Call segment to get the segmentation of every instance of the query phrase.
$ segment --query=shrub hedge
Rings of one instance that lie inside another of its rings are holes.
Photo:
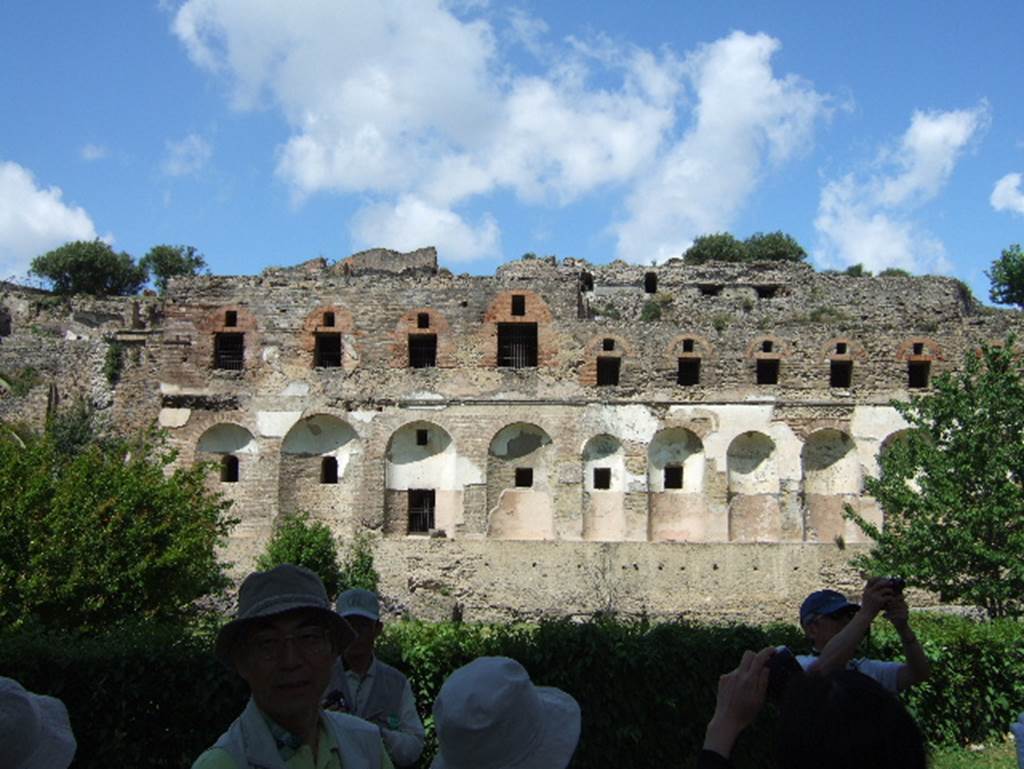
[[[680,622],[652,625],[642,621],[623,622],[605,618],[583,623],[553,621],[534,626],[506,625],[391,623],[377,650],[380,657],[403,669],[409,676],[424,716],[447,673],[481,654],[504,654],[521,660],[537,683],[561,687],[578,698],[583,710],[583,730],[573,767],[691,766],[713,708],[718,676],[735,666],[744,649],[787,643],[799,652],[807,650],[796,627],[701,626]],[[199,628],[146,628],[124,631],[113,637],[79,639],[34,631],[0,636],[0,674],[16,677],[32,690],[55,694],[67,703],[80,746],[74,767],[88,769],[113,766],[188,767],[242,709],[246,696],[243,683],[214,660],[211,652],[213,627]],[[933,663],[933,678],[905,696],[933,744],[967,743],[1003,733],[1024,705],[1024,626],[1014,621],[976,623],[962,618],[915,616],[913,624]],[[736,753],[736,767],[770,766],[774,713],[768,711],[741,741]],[[899,640],[881,621],[866,650],[873,657],[900,658]],[[433,752],[431,719],[425,718],[430,740],[422,765],[426,767]]]

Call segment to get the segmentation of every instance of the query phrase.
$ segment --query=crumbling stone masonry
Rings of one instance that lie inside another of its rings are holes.
[[[503,265],[494,276],[457,276],[438,268],[433,248],[406,254],[374,249],[331,265],[321,259],[255,276],[190,278],[173,282],[165,298],[60,300],[45,293],[7,286],[0,297],[0,377],[23,382],[17,396],[9,385],[0,403],[2,417],[38,423],[59,399],[88,396],[120,427],[164,426],[184,461],[211,460],[217,469],[209,482],[232,500],[241,520],[224,554],[241,574],[261,550],[280,516],[304,510],[329,523],[343,539],[360,529],[374,530],[383,591],[394,608],[437,619],[457,609],[469,620],[617,610],[664,615],[790,619],[801,596],[823,584],[855,587],[848,556],[866,546],[861,532],[841,516],[844,503],[879,523],[883,514],[863,489],[863,478],[878,471],[877,455],[906,428],[889,401],[927,390],[934,376],[957,367],[965,353],[1021,327],[1020,314],[981,307],[960,282],[946,278],[862,278],[816,273],[809,266],[775,263],[641,266],[529,258]],[[110,344],[123,348],[123,369],[112,386],[105,366]]]

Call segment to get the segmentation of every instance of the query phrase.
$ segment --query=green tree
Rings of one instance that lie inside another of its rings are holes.
[[[1018,616],[1024,613],[1024,385],[1021,359],[1011,338],[1001,347],[983,347],[981,353],[967,352],[962,372],[936,377],[931,394],[892,404],[909,424],[910,430],[895,440],[880,458],[880,476],[865,480],[866,492],[877,499],[886,516],[883,530],[871,525],[848,507],[846,511],[875,542],[874,548],[857,564],[870,573],[903,575],[912,584],[937,593],[943,601],[966,602],[983,607],[990,617]]]
[[[70,415],[70,427],[57,416],[44,434],[0,439],[0,613],[0,624],[12,629],[27,623],[68,630],[97,631],[140,621],[180,621],[195,613],[195,599],[223,590],[227,583],[216,549],[235,522],[226,515],[230,503],[206,489],[207,468],[201,465],[169,470],[174,457],[157,434],[149,433],[130,439],[81,440],[91,432],[80,412]]]
[[[48,280],[56,293],[66,295],[81,293],[97,295],[128,295],[137,293],[146,282],[148,275],[144,267],[136,264],[131,256],[125,252],[117,253],[107,244],[98,239],[91,241],[73,241],[33,259],[29,272]]]
[[[803,247],[791,236],[780,231],[768,233],[756,233],[748,238],[744,243],[747,259],[751,261],[777,261],[800,262],[806,260],[807,254]]]
[[[886,268],[878,273],[878,277],[912,277],[908,271],[900,268]]]
[[[868,270],[864,268],[863,264],[859,263],[849,266],[843,273],[844,275],[852,277],[871,277],[872,273]]]
[[[320,576],[330,597],[334,599],[340,590],[341,574],[336,543],[328,526],[323,522],[311,520],[310,515],[303,511],[283,518],[270,539],[264,552],[257,560],[257,569],[267,570],[283,563],[305,566]]]
[[[698,237],[690,247],[683,255],[684,263],[689,264],[702,264],[710,261],[741,262],[747,260],[746,246],[729,233],[716,233]]]
[[[1001,252],[1001,256],[992,263],[991,271],[985,272],[991,283],[989,295],[991,301],[1000,304],[1012,304],[1024,309],[1024,255],[1020,244],[1013,244]]]
[[[195,247],[188,245],[171,246],[167,245],[158,245],[151,248],[144,257],[140,260],[139,264],[154,276],[154,282],[161,294],[166,291],[169,281],[173,277],[196,275],[207,266],[204,257]]]
[[[379,580],[379,575],[374,566],[373,543],[373,537],[368,531],[362,530],[356,533],[347,548],[344,560],[340,572],[340,589],[361,588],[377,592]]]

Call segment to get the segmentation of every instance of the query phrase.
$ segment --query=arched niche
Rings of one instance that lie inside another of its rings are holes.
[[[531,423],[515,423],[504,427],[495,434],[490,443],[488,454],[487,481],[488,537],[499,539],[541,540],[554,538],[553,504],[550,480],[553,459],[551,439],[543,429]]]
[[[583,485],[582,535],[584,540],[613,541],[623,541],[626,537],[626,522],[624,506],[626,479],[625,454],[621,441],[607,433],[591,437],[585,445],[582,453]]]
[[[255,440],[250,431],[239,425],[232,423],[220,423],[212,426],[203,432],[198,441],[196,451],[201,454],[214,455],[252,455],[258,453],[258,448]]]
[[[708,512],[704,495],[706,462],[703,443],[696,434],[686,428],[667,428],[658,432],[651,441],[648,452],[649,526],[649,538],[654,541],[704,541],[707,537]]]
[[[451,532],[456,524],[462,521],[464,477],[460,477],[456,445],[447,431],[436,424],[426,421],[415,421],[402,426],[393,433],[387,444],[385,467],[385,486],[386,530],[393,534],[426,534],[435,529]]]
[[[845,432],[830,427],[812,433],[807,439],[801,451],[801,459],[803,482],[805,537],[807,541],[829,542],[847,534],[848,527],[843,514],[844,505],[851,504],[857,509],[862,485],[861,469],[853,439]]]
[[[729,509],[729,539],[735,541],[776,541],[781,538],[780,481],[775,459],[775,443],[770,437],[760,432],[750,431],[737,436],[731,443],[727,452],[727,466]]]
[[[351,425],[336,416],[325,414],[317,414],[298,420],[282,440],[279,470],[279,512],[284,514],[306,511],[317,517],[337,522],[351,517],[360,487],[360,470],[358,461],[362,453],[360,438]]]

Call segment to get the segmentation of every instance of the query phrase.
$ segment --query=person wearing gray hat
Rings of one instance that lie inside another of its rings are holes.
[[[245,709],[214,745],[197,758],[192,769],[354,769],[394,769],[375,726],[353,716],[323,711],[319,705],[337,653],[355,637],[347,622],[333,611],[320,578],[310,570],[285,563],[268,571],[251,573],[240,586],[237,616],[218,631],[214,654],[248,683],[252,695]]]
[[[374,645],[382,630],[378,596],[372,591],[355,588],[340,593],[336,605],[338,614],[347,621],[356,634],[355,640],[347,646],[335,664],[324,703],[325,707],[356,715],[378,726],[386,749],[395,765],[402,767],[415,764],[423,750],[425,735],[409,681],[399,670],[378,660],[374,653]]]
[[[0,676],[0,750],[3,754],[0,765],[4,769],[68,769],[76,750],[76,741],[73,735],[67,711],[63,703],[58,699],[28,691],[16,680]]]

